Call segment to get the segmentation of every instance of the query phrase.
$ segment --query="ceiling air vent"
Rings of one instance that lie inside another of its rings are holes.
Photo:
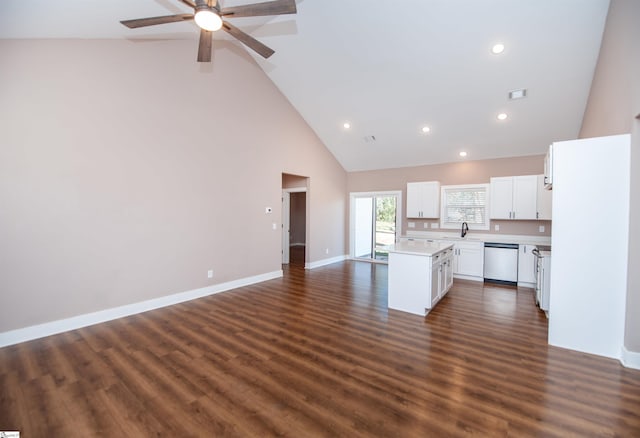
[[[365,143],[372,143],[376,141],[376,137],[373,135],[368,135],[370,136],[366,136],[363,138]]]
[[[526,89],[517,89],[509,92],[509,99],[512,100],[521,99],[526,97],[527,91]]]

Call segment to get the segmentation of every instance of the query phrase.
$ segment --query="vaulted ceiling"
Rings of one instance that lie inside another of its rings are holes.
[[[256,55],[256,61],[348,171],[388,168],[477,159],[543,154],[552,141],[577,138],[595,69],[608,8],[609,0],[406,0],[395,2],[376,0],[297,0],[298,14],[275,17],[230,19],[234,24],[277,51],[267,61]],[[1,0],[0,5],[0,38],[40,38],[193,39],[193,63],[196,59],[198,30],[193,22],[169,24],[133,30],[120,25],[119,20],[191,12],[187,6],[176,0]],[[526,89],[526,98],[509,100],[508,93],[517,89]],[[493,44],[504,43],[505,51],[498,55],[491,53]],[[254,1],[225,0],[223,6],[246,4]],[[506,120],[497,120],[499,112],[507,114]],[[461,151],[467,152],[466,159],[459,156]],[[221,33],[216,39],[229,38]]]

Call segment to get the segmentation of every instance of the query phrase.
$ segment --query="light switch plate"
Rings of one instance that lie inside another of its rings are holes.
[[[544,233],[545,231],[545,227],[544,225],[540,225],[539,227],[539,231],[540,233]]]
[[[494,227],[494,231],[498,231],[500,230],[500,226],[497,224],[495,224]]]
[[[427,228],[429,227],[429,223],[428,222],[424,222],[426,223],[423,223],[423,228]]]

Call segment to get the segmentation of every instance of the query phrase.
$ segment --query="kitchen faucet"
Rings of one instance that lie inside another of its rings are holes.
[[[463,239],[466,235],[469,229],[467,222],[463,222],[462,225],[461,232],[461,236]]]

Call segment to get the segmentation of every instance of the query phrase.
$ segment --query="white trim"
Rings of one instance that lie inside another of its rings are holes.
[[[282,264],[290,264],[290,195],[291,193],[286,190],[283,190],[282,195],[282,205],[281,232],[281,247]]]
[[[283,277],[283,271],[279,270],[266,273],[188,291],[140,302],[80,315],[69,318],[27,327],[0,333],[0,347],[3,347],[89,326],[100,323],[172,305],[250,285],[273,279]]]
[[[313,269],[327,265],[335,263],[344,261],[348,259],[348,255],[340,255],[342,256],[338,256],[330,258],[320,260],[315,262],[305,263],[305,269]]]
[[[300,247],[303,247],[307,245],[304,243],[290,243],[290,246],[298,247],[302,246]]]
[[[620,361],[622,365],[628,368],[636,369],[640,370],[640,352],[635,352],[627,350],[624,346],[622,346],[621,353]]]

